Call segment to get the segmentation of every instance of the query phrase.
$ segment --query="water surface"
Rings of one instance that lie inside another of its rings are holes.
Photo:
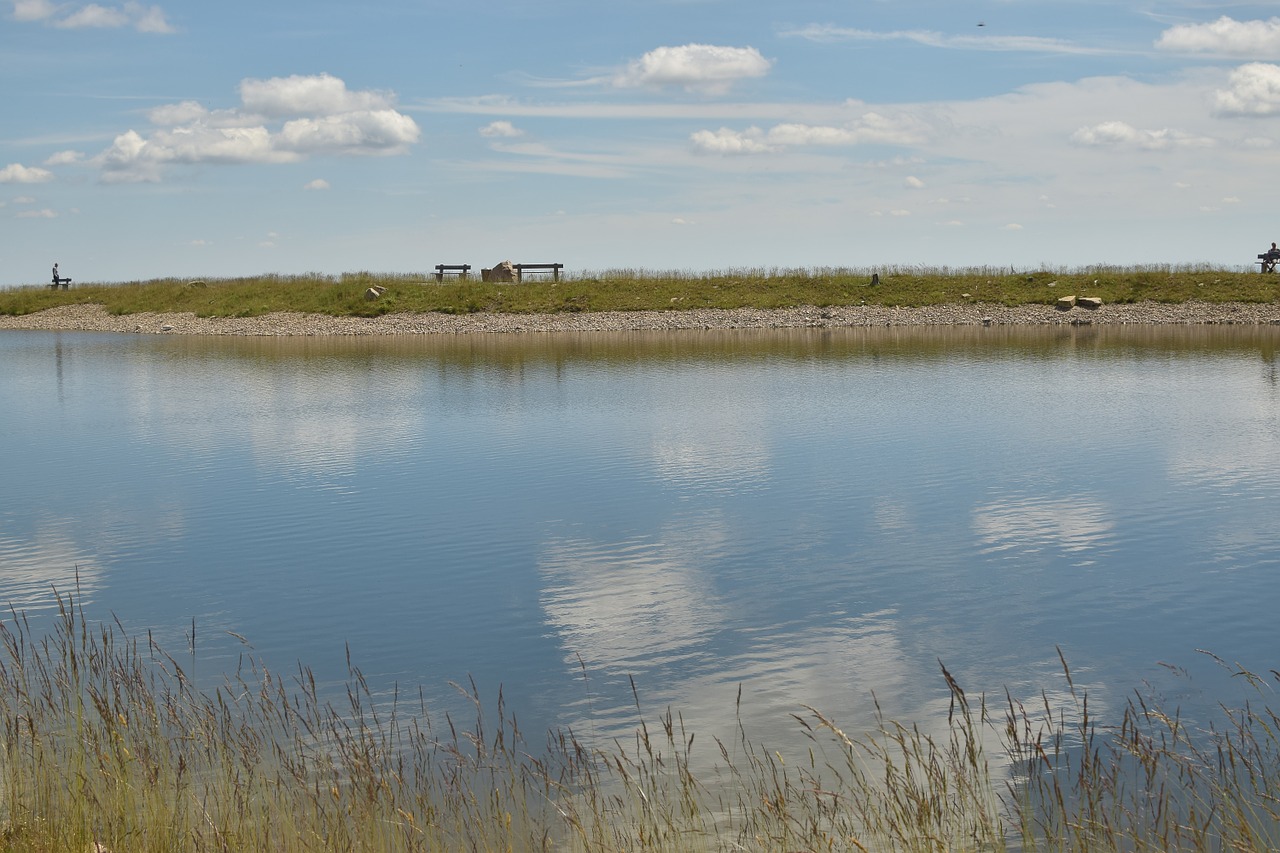
[[[1280,404],[1275,355],[1280,329],[877,329],[324,339],[199,338],[30,332],[0,333],[0,432],[5,456],[0,507],[0,599],[31,613],[49,612],[53,590],[78,592],[89,616],[155,634],[172,652],[187,653],[195,625],[197,673],[212,683],[244,651],[238,633],[277,671],[307,664],[337,695],[349,652],[376,692],[422,687],[434,712],[466,713],[452,683],[474,681],[488,698],[500,687],[527,731],[562,725],[603,738],[631,730],[638,700],[646,714],[672,706],[700,733],[731,733],[739,689],[745,721],[762,740],[786,740],[802,703],[823,709],[854,731],[871,723],[873,694],[890,716],[935,725],[948,708],[940,661],[971,691],[1060,694],[1060,649],[1099,715],[1118,708],[1137,687],[1200,710],[1236,688],[1197,648],[1264,670],[1279,664],[1273,624],[1280,576],[1279,465]]]

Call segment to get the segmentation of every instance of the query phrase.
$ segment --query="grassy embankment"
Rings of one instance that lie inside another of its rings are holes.
[[[362,316],[409,312],[475,313],[479,312],[540,313],[692,309],[697,308],[779,308],[807,305],[822,307],[865,304],[907,307],[969,302],[1009,305],[1050,304],[1063,295],[1096,296],[1110,304],[1145,301],[1280,302],[1280,276],[1193,266],[1096,267],[1069,270],[878,268],[879,284],[871,284],[872,270],[830,269],[800,270],[743,270],[704,274],[626,270],[569,275],[555,283],[543,275],[520,284],[495,284],[451,278],[437,284],[433,275],[352,273],[332,277],[320,274],[192,281],[169,279],[117,284],[84,283],[65,291],[39,286],[0,291],[0,314],[25,314],[65,304],[100,303],[113,315],[146,312],[191,312],[200,316],[245,317],[280,311]],[[376,302],[364,299],[365,291],[375,284],[387,289]]]
[[[1052,707],[1047,695],[1028,705],[1003,695],[995,708],[969,695],[943,669],[938,686],[953,708],[945,733],[934,737],[911,725],[880,718],[869,735],[847,736],[828,715],[798,707],[794,721],[812,741],[807,754],[784,756],[754,744],[743,730],[727,742],[696,738],[670,710],[638,725],[634,736],[601,749],[581,743],[571,732],[552,733],[543,744],[528,741],[498,699],[496,716],[461,729],[452,719],[434,727],[419,699],[375,700],[358,669],[351,668],[346,700],[335,706],[319,694],[307,668],[282,679],[246,656],[222,688],[207,693],[192,686],[186,665],[145,637],[128,637],[119,624],[92,625],[70,600],[62,600],[52,633],[40,638],[21,614],[0,627],[0,683],[4,728],[0,791],[0,849],[13,852],[376,851],[538,850],[625,851],[786,850],[1264,850],[1280,843],[1280,718],[1260,707],[1221,712],[1215,732],[1192,730],[1170,713],[1135,698],[1111,726],[1090,718],[1088,697],[1077,693],[1064,661],[1066,707]],[[692,768],[710,756],[716,764],[711,777],[696,778]]]

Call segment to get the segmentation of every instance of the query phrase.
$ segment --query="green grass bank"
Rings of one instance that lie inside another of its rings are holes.
[[[1098,297],[1108,304],[1150,302],[1271,303],[1280,301],[1280,275],[1197,266],[1154,266],[1024,270],[990,268],[752,269],[697,273],[620,270],[566,274],[559,282],[540,275],[519,283],[482,283],[478,278],[435,280],[434,274],[348,273],[336,276],[315,274],[191,280],[166,279],[121,283],[75,283],[68,291],[37,285],[0,291],[0,315],[24,315],[67,304],[101,304],[112,314],[189,312],[201,317],[253,317],[275,312],[371,317],[394,313],[513,314],[705,309],[820,307],[868,305],[914,307],[972,302],[1010,306],[1052,303],[1066,295]],[[386,288],[381,297],[371,301],[364,297],[370,287]]]
[[[0,850],[16,853],[181,853],[185,851],[738,851],[1267,850],[1280,845],[1280,718],[1262,704],[1280,673],[1262,678],[1221,661],[1233,674],[1257,687],[1258,705],[1222,709],[1210,728],[1189,727],[1177,714],[1137,695],[1115,716],[1096,721],[1063,660],[1062,682],[1029,699],[971,696],[942,667],[937,687],[952,709],[941,731],[879,717],[854,734],[828,713],[798,704],[793,720],[810,743],[802,755],[783,755],[758,743],[743,729],[723,740],[686,730],[677,709],[638,715],[634,735],[602,746],[563,730],[528,738],[498,696],[486,715],[474,684],[475,721],[436,720],[413,693],[375,697],[357,667],[351,666],[343,702],[321,695],[304,665],[283,677],[257,663],[246,643],[239,668],[211,692],[192,684],[190,654],[171,655],[146,636],[129,636],[120,624],[89,620],[71,599],[61,599],[52,626],[37,631],[22,613],[0,622],[0,700],[3,704],[0,776]]]

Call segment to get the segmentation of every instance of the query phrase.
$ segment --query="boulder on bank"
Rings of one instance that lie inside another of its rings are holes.
[[[482,282],[512,282],[516,280],[516,272],[512,263],[507,259],[495,265],[492,269],[481,269]]]
[[[1101,298],[1095,297],[1080,297],[1077,301],[1077,303],[1080,307],[1092,310],[1095,310],[1101,307],[1103,303]]]
[[[1058,299],[1055,304],[1057,309],[1065,311],[1070,310],[1076,306],[1077,302],[1077,297],[1073,295],[1069,296],[1065,296]]]

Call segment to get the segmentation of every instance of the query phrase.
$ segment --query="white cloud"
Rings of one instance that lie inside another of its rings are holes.
[[[118,28],[129,24],[129,19],[122,9],[101,6],[97,4],[90,4],[80,8],[68,15],[57,20],[55,26],[72,29],[83,28]]]
[[[1165,31],[1155,43],[1156,48],[1184,53],[1197,53],[1236,57],[1265,58],[1280,58],[1280,18],[1274,17],[1266,21],[1237,21],[1225,15],[1210,23],[1178,25]]]
[[[742,132],[721,128],[716,131],[702,130],[690,135],[695,152],[728,155],[771,153],[777,149],[762,140],[763,133],[754,127]]]
[[[907,176],[904,181],[904,186],[910,189],[921,189],[925,187],[925,182],[915,176]]]
[[[277,151],[289,151],[304,154],[324,154],[347,155],[404,153],[419,137],[419,128],[412,119],[394,110],[387,109],[308,118],[301,118],[287,121],[273,142]]]
[[[37,21],[48,19],[56,13],[57,9],[50,0],[15,0],[13,15],[14,20],[21,22]]]
[[[57,213],[50,209],[44,209],[28,210],[20,212],[14,215],[18,218],[37,219],[51,219],[57,217]]]
[[[328,181],[321,179],[314,179],[303,186],[304,190],[320,191],[329,190],[331,186]]]
[[[44,21],[63,29],[115,29],[131,27],[139,32],[165,34],[176,31],[168,22],[162,8],[158,6],[145,6],[137,2],[127,2],[122,5],[104,5],[93,3],[80,5],[70,4],[55,4],[47,0],[15,0],[13,18],[22,22]]]
[[[166,104],[153,108],[147,112],[148,120],[157,127],[174,127],[198,124],[209,127],[219,128],[251,127],[263,124],[264,117],[241,109],[209,110],[198,102],[189,100],[173,104]]]
[[[909,145],[922,142],[930,136],[927,124],[920,119],[907,117],[893,118],[874,112],[868,112],[842,126],[813,125],[798,123],[777,124],[765,133],[755,126],[739,132],[724,127],[714,132],[705,130],[694,133],[691,138],[695,150],[702,153],[727,154],[757,154],[778,152],[788,147],[807,146],[851,146],[861,144],[886,144]]]
[[[53,180],[53,174],[47,170],[37,167],[29,167],[16,163],[12,163],[0,170],[0,183],[11,183],[30,184],[47,182]]]
[[[1212,139],[1166,128],[1159,130],[1142,130],[1122,121],[1107,121],[1093,126],[1080,128],[1071,135],[1071,142],[1082,146],[1146,150],[1166,150],[1176,148],[1200,148],[1211,147],[1216,143]]]
[[[274,149],[269,131],[264,127],[215,129],[196,126],[156,132],[146,139],[131,130],[117,137],[112,146],[91,161],[102,169],[104,180],[108,182],[160,181],[164,167],[172,165],[274,163],[292,162],[302,159],[298,154]]]
[[[240,94],[245,111],[276,119],[299,115],[330,116],[356,112],[381,111],[392,106],[394,99],[386,94],[372,91],[354,92],[347,89],[344,81],[325,73],[310,76],[294,75],[284,78],[273,78],[265,80],[245,79],[240,83]]]
[[[1260,116],[1280,113],[1280,66],[1266,63],[1248,63],[1233,70],[1228,79],[1228,89],[1215,91],[1214,106],[1218,114],[1230,116]]]
[[[511,122],[503,120],[492,122],[479,130],[480,135],[487,138],[513,138],[523,136],[524,132],[514,126]]]
[[[147,151],[147,141],[134,131],[130,130],[115,138],[111,147],[93,158],[93,162],[103,170],[103,179],[109,182],[125,182],[158,181],[160,177],[161,157]]]
[[[660,47],[650,51],[631,63],[613,79],[614,85],[621,87],[658,87],[677,86],[688,90],[712,94],[723,93],[740,80],[764,76],[772,66],[772,61],[766,59],[753,47],[740,48],[699,44],[690,44],[676,47]]]
[[[1014,223],[1010,223],[1003,226],[1002,230],[1013,231],[1019,231],[1023,230],[1023,226],[1020,224]]]
[[[852,126],[858,143],[901,145],[912,145],[924,142],[932,135],[932,129],[921,118],[905,115],[892,117],[869,111],[859,118]]]
[[[163,126],[173,126],[203,120],[209,115],[208,110],[197,102],[188,100],[175,104],[168,104],[151,109],[148,113],[148,118],[153,124]]]
[[[92,160],[108,182],[160,181],[166,166],[208,164],[288,163],[319,155],[341,156],[404,153],[421,135],[415,121],[391,108],[392,97],[386,93],[350,91],[342,80],[323,73],[316,76],[241,81],[242,108],[211,112],[198,102],[187,101],[155,108],[147,116],[160,127],[145,137],[132,129],[116,137],[112,145]],[[268,125],[272,120],[280,122],[276,128]]]
[[[52,154],[44,161],[44,165],[48,166],[67,165],[75,164],[83,161],[85,155],[81,152],[72,150],[65,150]]]
[[[142,7],[137,4],[126,4],[126,9],[133,9],[135,30],[146,33],[167,34],[175,31],[173,27],[169,24],[162,9],[158,6]]]
[[[858,141],[856,132],[850,128],[808,125],[799,123],[785,123],[774,126],[768,133],[768,141],[775,146],[841,145],[852,145]]]
[[[1054,54],[1092,55],[1107,52],[1097,47],[1085,46],[1059,39],[1031,36],[959,36],[924,30],[874,31],[830,25],[813,24],[780,33],[783,37],[800,37],[814,42],[883,41],[907,41],[926,46],[949,49],[1000,52],[1028,52]]]

